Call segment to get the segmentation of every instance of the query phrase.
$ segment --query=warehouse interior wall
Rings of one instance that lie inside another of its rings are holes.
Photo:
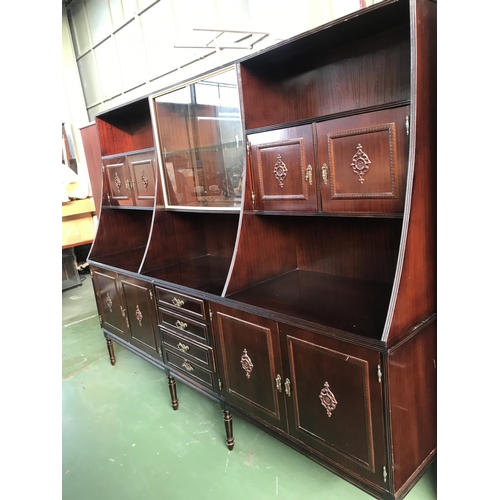
[[[67,0],[62,2],[62,22],[63,122],[72,145],[80,174],[88,176],[79,129],[94,121],[95,115],[105,110],[162,89],[228,63],[235,61],[251,53],[375,3],[381,0],[233,0]]]

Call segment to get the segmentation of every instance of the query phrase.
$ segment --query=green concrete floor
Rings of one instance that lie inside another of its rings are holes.
[[[264,500],[278,497],[287,500],[310,498],[317,500],[368,500],[372,497],[235,415],[233,421],[236,444],[232,452],[227,451],[221,410],[217,404],[181,383],[177,384],[180,406],[178,411],[172,411],[165,373],[115,343],[116,366],[111,366],[103,336],[99,326],[91,279],[87,273],[81,286],[62,291],[62,500],[148,500],[227,499]],[[436,500],[436,463],[435,462],[407,496],[408,500]]]

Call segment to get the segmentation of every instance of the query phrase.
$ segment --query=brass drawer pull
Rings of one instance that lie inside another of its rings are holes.
[[[184,344],[180,342],[177,344],[177,348],[181,351],[185,353],[185,352],[189,351],[190,347],[189,346]]]
[[[182,307],[183,306],[185,302],[182,300],[175,297],[172,300],[172,302],[175,306],[180,307]]]
[[[184,322],[180,321],[182,320],[177,320],[175,324],[175,326],[176,326],[182,330],[185,330],[188,326],[188,324]]]
[[[195,371],[194,370],[193,366],[186,361],[185,360],[182,364],[182,367],[186,369],[189,372]]]

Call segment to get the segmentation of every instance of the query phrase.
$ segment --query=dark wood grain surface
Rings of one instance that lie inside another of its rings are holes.
[[[296,270],[257,285],[230,296],[231,299],[303,319],[348,332],[373,338],[380,338],[384,326],[391,289],[391,285],[378,282],[355,279],[308,271]]]

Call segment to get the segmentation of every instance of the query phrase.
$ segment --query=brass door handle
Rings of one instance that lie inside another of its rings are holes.
[[[328,185],[328,167],[325,162],[322,166],[322,175],[323,181],[325,185]]]
[[[127,190],[130,190],[131,189],[129,180],[127,179],[126,178],[125,185]]]
[[[276,383],[276,388],[280,393],[282,392],[281,377],[279,374],[276,377],[275,381]]]
[[[308,165],[306,169],[305,178],[305,180],[310,184],[308,185],[312,185],[312,166],[310,165]]]
[[[285,392],[287,396],[291,397],[291,386],[290,381],[287,377],[284,384],[285,386]]]

